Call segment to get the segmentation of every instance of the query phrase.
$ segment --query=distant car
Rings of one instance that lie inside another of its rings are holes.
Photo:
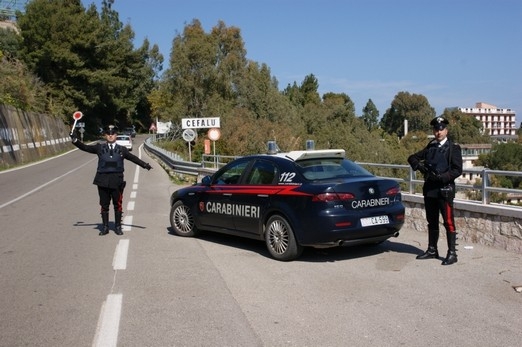
[[[136,132],[134,128],[132,127],[128,127],[124,129],[123,134],[131,136],[133,139],[136,136]]]
[[[130,150],[128,151],[132,151],[133,147],[133,145],[132,138],[128,135],[117,135],[116,139],[116,143],[121,146],[127,147]]]
[[[175,191],[170,198],[170,223],[174,233],[180,236],[197,236],[201,230],[205,230],[264,240],[271,256],[278,260],[287,261],[299,258],[305,246],[321,248],[362,244],[376,244],[398,234],[404,223],[405,209],[402,200],[400,185],[394,180],[375,176],[357,164],[345,158],[345,150],[325,150],[292,151],[287,153],[251,155],[234,160],[211,176],[204,177],[201,183]]]

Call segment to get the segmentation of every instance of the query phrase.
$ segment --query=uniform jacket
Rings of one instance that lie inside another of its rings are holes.
[[[144,168],[147,164],[129,151],[126,147],[120,146],[114,143],[114,148],[111,152],[109,149],[108,143],[104,142],[91,145],[86,145],[78,140],[72,143],[81,150],[89,153],[98,154],[98,165],[96,174],[93,183],[98,186],[108,188],[121,188],[124,184],[124,167],[123,163],[125,158]]]
[[[459,177],[462,173],[462,157],[460,145],[454,143],[448,139],[441,147],[438,147],[438,142],[434,140],[429,143],[423,150],[413,154],[408,158],[408,162],[413,170],[417,170],[422,166],[430,168],[432,172],[439,175],[425,175],[425,182],[423,188],[423,195],[429,197],[440,197],[439,192],[442,187],[449,185],[455,190],[455,179]]]

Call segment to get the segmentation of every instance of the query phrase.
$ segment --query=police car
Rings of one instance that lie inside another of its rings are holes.
[[[264,240],[271,256],[277,260],[288,261],[298,258],[306,246],[320,248],[364,244],[375,244],[397,235],[404,223],[405,208],[401,199],[401,188],[395,180],[375,176],[357,164],[345,158],[345,151],[341,149],[329,150],[311,150],[272,154],[263,154],[241,157],[231,162],[212,175],[204,177],[201,183],[175,191],[171,197],[170,222],[174,233],[180,236],[196,236],[203,230],[223,233],[256,239]]]

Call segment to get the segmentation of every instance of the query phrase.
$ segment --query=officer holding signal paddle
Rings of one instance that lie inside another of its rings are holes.
[[[111,200],[114,208],[115,220],[115,233],[118,235],[123,235],[121,223],[122,221],[122,207],[123,191],[125,186],[124,175],[124,160],[126,159],[131,161],[145,169],[150,170],[151,166],[134,155],[125,147],[115,143],[117,134],[117,127],[113,125],[109,125],[103,129],[104,136],[106,141],[90,145],[84,144],[79,140],[74,131],[74,125],[70,135],[73,144],[81,150],[98,156],[98,162],[96,174],[93,183],[98,186],[99,199],[99,203],[101,207],[102,227],[99,236],[109,234],[109,208]],[[75,124],[77,119],[75,118]]]

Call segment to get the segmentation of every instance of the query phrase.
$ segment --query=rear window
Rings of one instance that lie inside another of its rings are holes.
[[[298,161],[296,163],[298,169],[303,176],[308,180],[314,181],[317,180],[324,180],[338,178],[369,176],[373,176],[371,173],[362,167],[351,161],[346,159],[332,158],[333,159],[325,158],[321,158],[317,159],[314,159]]]

